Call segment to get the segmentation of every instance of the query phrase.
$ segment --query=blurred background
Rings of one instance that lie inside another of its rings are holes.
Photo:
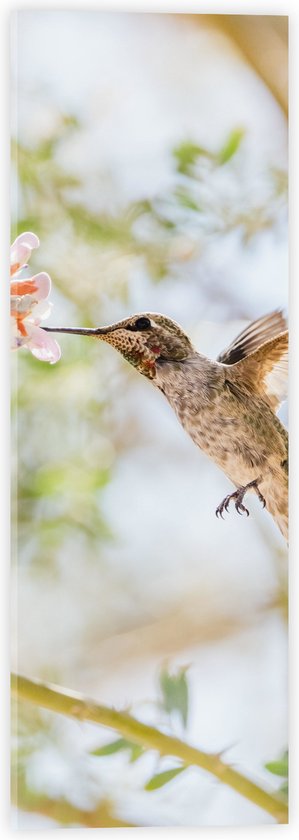
[[[13,356],[14,477],[13,624],[13,667],[28,676],[49,680],[140,716],[208,751],[225,751],[224,759],[271,791],[283,781],[264,766],[281,754],[287,746],[287,557],[285,543],[269,516],[252,497],[249,520],[232,513],[223,521],[215,519],[215,507],[230,490],[228,479],[188,440],[163,396],[108,347],[86,338],[61,336],[62,359],[55,367],[40,363],[23,349]],[[30,229],[40,237],[40,249],[32,254],[31,269],[49,271],[53,281],[51,326],[100,326],[139,310],[162,312],[180,322],[200,350],[215,357],[248,321],[287,303],[287,17],[138,14],[34,10],[15,13],[12,18],[12,236]],[[190,769],[156,792],[143,789],[150,775],[174,764],[149,752],[137,756],[125,750],[96,756],[91,753],[113,739],[109,731],[19,705],[13,736],[13,791],[15,826],[22,829],[82,826],[188,826],[269,823],[272,818],[201,771]],[[183,685],[184,700],[169,703],[170,683]]]

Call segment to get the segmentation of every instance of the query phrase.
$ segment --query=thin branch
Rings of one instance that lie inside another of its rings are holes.
[[[57,800],[45,795],[37,795],[33,796],[31,791],[20,791],[18,785],[15,805],[19,809],[26,812],[39,814],[64,826],[77,825],[89,828],[131,828],[136,827],[135,824],[118,819],[112,814],[109,808],[109,803],[101,802],[97,807],[92,810],[83,810],[73,805],[63,798]]]
[[[265,83],[281,107],[287,118],[288,112],[288,20],[287,16],[232,14],[204,16],[212,25],[224,30],[234,40],[256,72]],[[198,16],[194,15],[195,21]]]
[[[268,812],[279,823],[288,823],[288,808],[280,799],[264,790],[249,779],[223,762],[218,754],[208,754],[180,740],[141,722],[126,712],[122,712],[94,702],[83,697],[79,693],[73,692],[35,680],[12,674],[12,692],[15,697],[42,707],[52,712],[91,722],[114,729],[123,736],[146,748],[156,750],[163,756],[174,756],[182,761],[186,765],[196,766],[208,772],[258,807]]]

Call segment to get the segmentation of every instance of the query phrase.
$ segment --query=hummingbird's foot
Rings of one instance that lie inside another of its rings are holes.
[[[223,518],[224,511],[229,512],[229,502],[234,499],[236,511],[241,515],[245,512],[248,517],[249,515],[249,511],[243,503],[244,496],[247,491],[252,488],[256,491],[259,499],[265,508],[266,503],[265,499],[261,493],[258,486],[258,481],[257,479],[248,483],[247,485],[239,487],[236,491],[226,496],[217,508],[216,511],[216,516]]]

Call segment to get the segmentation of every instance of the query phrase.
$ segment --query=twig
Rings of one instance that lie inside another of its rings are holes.
[[[97,807],[92,810],[83,810],[73,805],[63,798],[57,800],[45,795],[40,795],[32,796],[32,792],[22,791],[17,785],[16,794],[16,800],[14,804],[22,811],[39,814],[63,825],[74,826],[79,825],[88,828],[130,828],[137,827],[133,824],[116,818],[111,812],[107,803],[101,802]]]
[[[23,700],[45,708],[52,712],[70,716],[78,720],[85,720],[114,729],[123,736],[144,747],[158,751],[163,756],[174,756],[187,765],[196,766],[210,773],[220,781],[230,787],[258,807],[266,811],[279,823],[288,823],[288,810],[286,804],[275,796],[267,792],[249,779],[223,762],[218,754],[208,754],[180,740],[141,722],[126,712],[122,712],[99,704],[85,698],[78,693],[74,692],[36,680],[31,680],[25,677],[12,674],[12,692],[19,700]]]

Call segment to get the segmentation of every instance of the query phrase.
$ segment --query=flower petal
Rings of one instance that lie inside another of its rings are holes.
[[[36,234],[29,232],[25,232],[18,235],[18,236],[13,243],[11,247],[11,250],[20,245],[25,244],[29,246],[31,250],[40,246],[40,241]]]
[[[51,278],[46,272],[41,272],[31,277],[27,263],[33,249],[40,245],[38,237],[33,232],[24,232],[18,236],[11,247],[11,275],[15,276],[11,284],[12,343],[13,349],[22,346],[28,347],[34,356],[43,361],[54,363],[58,361],[61,355],[60,347],[54,338],[39,326],[40,322],[49,315],[52,305],[48,299],[51,288]]]
[[[31,310],[34,306],[35,302],[31,295],[27,294],[22,296],[11,296],[10,300],[11,306],[11,315],[16,316],[21,315],[24,317],[31,312]]]
[[[11,274],[14,274],[22,266],[26,263],[30,257],[32,249],[39,247],[40,242],[37,236],[31,232],[26,232],[19,235],[11,246],[10,252]]]
[[[23,345],[27,343],[27,335],[22,335],[18,328],[20,322],[13,317],[11,319],[11,349],[15,350],[16,349]]]
[[[28,315],[28,319],[32,324],[39,325],[41,320],[43,320],[49,316],[52,310],[53,305],[50,301],[46,300],[42,300],[32,306],[30,313]]]
[[[24,263],[18,271],[14,272],[13,277],[13,282],[23,280],[30,280],[32,275],[30,271],[28,263]]]
[[[41,272],[29,278],[22,280],[13,280],[11,283],[11,294],[21,296],[27,294],[31,294],[36,301],[37,301],[46,299],[49,295],[51,288],[51,277],[45,272]]]
[[[10,273],[12,277],[29,259],[31,254],[31,250],[28,246],[24,245],[20,245],[20,246],[11,251],[11,255],[10,259],[11,263],[10,268]]]
[[[28,334],[26,345],[35,357],[42,361],[46,361],[52,364],[57,362],[61,356],[61,351],[59,346],[55,339],[41,328],[37,326],[26,323],[26,327]]]

